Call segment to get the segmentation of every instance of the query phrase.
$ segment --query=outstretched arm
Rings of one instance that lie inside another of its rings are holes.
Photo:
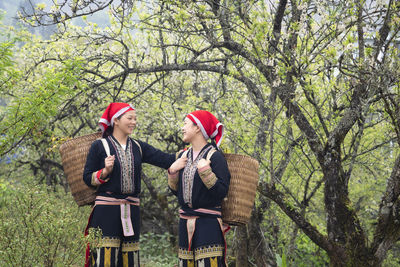
[[[175,160],[175,154],[171,154],[160,151],[162,150],[157,149],[145,142],[139,141],[138,141],[141,146],[142,152],[142,162],[144,163],[148,163],[157,166],[161,168],[168,169]]]

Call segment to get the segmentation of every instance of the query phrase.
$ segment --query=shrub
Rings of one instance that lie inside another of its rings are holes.
[[[169,234],[157,234],[150,232],[141,235],[140,242],[140,247],[141,261],[145,267],[172,267],[178,264],[178,258],[177,251],[173,250],[169,242]]]
[[[87,240],[83,237],[83,231],[90,211],[90,207],[79,208],[74,202],[70,194],[60,189],[53,190],[44,185],[39,185],[33,182],[26,182],[19,184],[12,184],[2,179],[0,179],[0,229],[0,266],[82,266],[84,261],[84,252]]]

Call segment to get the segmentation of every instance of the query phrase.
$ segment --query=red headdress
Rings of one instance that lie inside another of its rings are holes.
[[[216,143],[219,148],[220,143],[221,143],[224,132],[224,127],[213,114],[207,111],[203,110],[197,110],[187,115],[187,117],[197,125],[200,127],[202,133],[206,140],[210,138],[215,140]]]
[[[132,105],[125,103],[110,103],[108,107],[107,107],[100,120],[99,121],[99,126],[104,133],[109,126],[113,126],[115,118],[117,118],[126,112],[130,111],[131,110],[135,110]]]

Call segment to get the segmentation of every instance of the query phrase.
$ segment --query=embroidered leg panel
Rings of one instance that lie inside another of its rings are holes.
[[[116,267],[118,264],[118,256],[120,244],[120,240],[117,238],[103,237],[98,247],[91,249],[90,256],[90,265],[88,266],[97,267]]]
[[[178,256],[179,262],[179,267],[194,267],[194,258],[193,251],[189,251],[185,249],[179,248]]]
[[[122,243],[122,266],[125,267],[140,267],[139,250],[139,242],[131,242],[127,241]]]
[[[223,267],[227,266],[225,265],[223,257],[222,256],[220,257],[214,257],[202,259],[200,260],[196,260],[195,265],[197,267]]]
[[[198,267],[225,267],[224,257],[223,253],[225,248],[223,246],[219,245],[214,245],[212,246],[211,246],[196,248],[194,253],[195,261],[195,266]]]
[[[194,260],[187,260],[179,259],[179,265],[177,266],[182,267],[192,267],[196,266],[194,264]]]

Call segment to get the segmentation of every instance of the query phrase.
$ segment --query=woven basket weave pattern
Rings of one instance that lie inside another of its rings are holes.
[[[89,187],[84,183],[83,178],[83,174],[84,166],[86,162],[87,155],[92,143],[97,139],[101,138],[101,132],[91,134],[75,138],[67,141],[61,145],[59,150],[61,155],[63,168],[72,194],[76,202],[80,206],[91,204],[95,199],[95,189]]]
[[[230,184],[227,197],[224,200],[222,206],[222,214],[224,222],[233,225],[244,225],[248,223],[250,218],[256,195],[256,190],[258,182],[258,173],[259,165],[258,161],[248,156],[236,154],[225,154],[231,176]]]

